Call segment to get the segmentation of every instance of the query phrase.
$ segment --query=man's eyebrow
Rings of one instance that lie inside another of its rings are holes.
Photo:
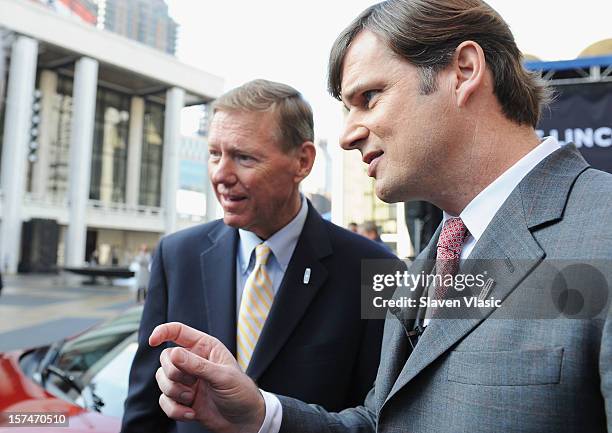
[[[228,153],[235,154],[249,154],[253,156],[259,155],[257,147],[246,141],[244,141],[239,144],[230,144],[227,148]]]
[[[357,82],[352,86],[345,92],[341,92],[341,98],[345,105],[346,107],[346,101],[350,101],[354,99],[355,95],[362,91],[366,86],[367,88],[367,84],[363,82]]]

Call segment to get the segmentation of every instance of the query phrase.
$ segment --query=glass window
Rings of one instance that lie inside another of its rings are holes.
[[[6,101],[3,93],[1,100],[0,98],[0,165],[2,160],[3,140],[4,128],[5,106]]]
[[[124,340],[121,344],[114,348],[96,363],[92,366],[90,370],[83,378],[83,383],[92,389],[93,391],[104,403],[99,409],[102,414],[119,418],[123,415],[124,407],[124,402],[128,393],[130,369],[138,347],[137,337],[137,333],[133,333],[130,337]],[[85,399],[81,397],[76,403],[84,403]]]
[[[126,187],[130,100],[129,96],[105,89],[98,88],[97,97],[92,157],[91,165],[90,198],[107,203],[124,203]]]
[[[103,324],[92,329],[71,340],[67,341],[62,348],[57,360],[56,365],[63,370],[76,374],[82,374],[86,372],[96,363],[112,349],[138,330],[140,320],[142,312],[142,307],[135,307],[108,321]]]
[[[58,397],[88,408],[98,410],[105,414],[120,417],[122,413],[123,402],[127,394],[129,370],[137,348],[137,335],[143,308],[138,306],[123,312],[117,316],[71,339],[57,343],[49,348],[38,349],[27,353],[20,359],[20,365],[25,373],[44,384],[46,390]],[[55,371],[63,372],[68,379],[64,380],[57,374],[47,374],[44,381],[36,374],[47,356],[51,355],[50,361]]]
[[[139,199],[141,205],[160,207],[161,199],[161,183],[163,152],[163,148],[164,106],[149,101],[145,101],[145,109],[143,129],[143,138],[141,168]]]
[[[5,110],[6,100],[6,96],[8,84],[8,74],[9,64],[8,57],[5,59],[3,55],[0,59],[1,62],[5,62],[0,66],[0,71],[4,71],[4,76],[0,78],[0,165],[2,158],[3,141],[4,127]],[[0,52],[4,54],[1,49]]]
[[[53,104],[50,133],[49,153],[48,190],[51,196],[62,199],[65,195],[68,187],[68,181],[69,167],[68,163],[69,157],[69,148],[71,133],[72,103],[73,82],[71,77],[58,76],[57,92],[54,97]]]

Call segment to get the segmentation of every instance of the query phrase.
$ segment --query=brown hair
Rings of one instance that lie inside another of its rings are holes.
[[[296,89],[285,84],[260,79],[256,79],[231,90],[219,97],[213,104],[213,112],[222,111],[250,111],[261,112],[274,111],[277,115],[278,130],[276,135],[281,148],[286,152],[299,147],[304,141],[314,141],[314,124],[312,110],[310,106]]]
[[[509,27],[500,15],[482,0],[387,0],[367,8],[338,36],[331,50],[328,73],[328,91],[337,99],[341,98],[342,64],[349,46],[357,34],[363,30],[369,30],[384,38],[393,52],[419,68],[421,93],[427,94],[436,91],[436,74],[452,62],[455,50],[463,41],[472,40],[481,46],[494,81],[494,92],[506,117],[520,124],[528,124],[535,127],[539,119],[541,108],[550,102],[552,91],[536,73],[527,71],[522,64],[522,55],[517,47]]]

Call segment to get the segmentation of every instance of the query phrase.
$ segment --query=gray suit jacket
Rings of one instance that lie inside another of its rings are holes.
[[[387,315],[383,340],[382,357],[376,381],[363,406],[333,414],[290,398],[280,397],[283,408],[282,433],[315,432],[395,432],[399,433],[518,432],[548,433],[571,432],[612,432],[612,322],[608,286],[612,286],[612,175],[590,168],[573,145],[567,145],[549,156],[525,177],[503,205],[475,247],[470,257],[488,260],[487,270],[495,282],[491,294],[503,301],[500,308],[487,308],[481,317],[432,321],[412,351],[404,332],[415,324],[400,311]],[[603,270],[594,298],[600,311],[596,318],[581,318],[580,312],[567,311],[556,318],[513,319],[513,313],[552,303],[551,292],[527,283],[528,279],[556,261],[576,258],[585,263],[596,259]],[[410,270],[414,273],[427,272],[434,254],[438,233]]]

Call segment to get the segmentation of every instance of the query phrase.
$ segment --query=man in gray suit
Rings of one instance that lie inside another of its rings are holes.
[[[375,384],[363,406],[336,413],[258,389],[237,367],[230,353],[215,339],[178,323],[163,324],[152,332],[150,345],[172,340],[181,346],[163,351],[157,381],[163,393],[159,405],[171,418],[197,421],[218,432],[523,432],[612,432],[612,321],[608,300],[612,251],[612,176],[589,167],[573,145],[560,146],[553,137],[540,140],[534,129],[549,94],[545,85],[522,67],[521,55],[504,20],[481,0],[389,0],[366,9],[338,38],[331,51],[329,85],[331,93],[344,103],[349,113],[341,144],[344,149],[358,149],[376,182],[377,196],[388,202],[427,200],[445,211],[443,223],[410,271],[414,274],[457,275],[460,259],[477,259],[491,282],[479,294],[482,300],[497,299],[497,303],[453,320],[436,318],[436,310],[413,316],[407,309],[395,308],[387,314],[381,362]],[[453,298],[453,287],[434,285],[422,289],[434,299]],[[575,289],[574,277],[584,277],[589,291]],[[564,260],[578,261],[578,266],[560,267]],[[183,399],[181,393],[195,390],[195,398]],[[553,303],[557,314],[543,314]]]

